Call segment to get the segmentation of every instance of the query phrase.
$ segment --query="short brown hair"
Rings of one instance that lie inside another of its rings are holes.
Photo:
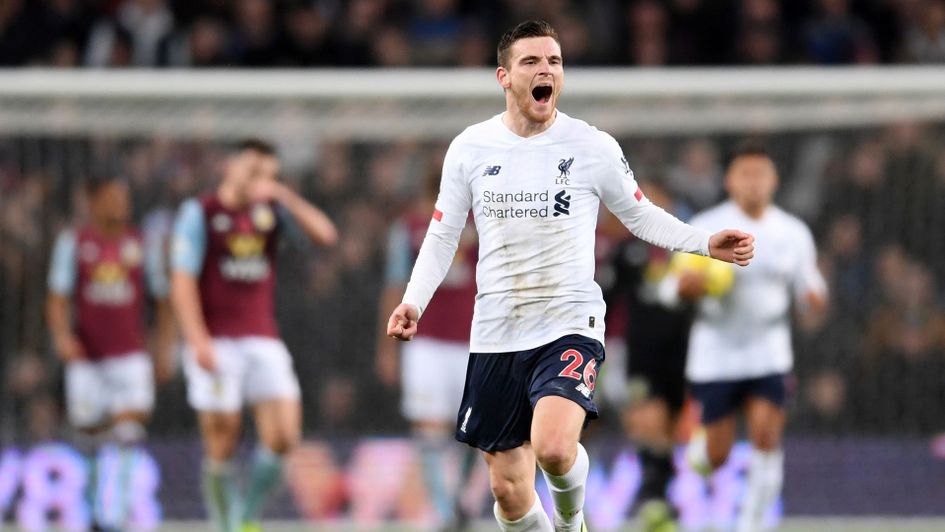
[[[273,145],[266,141],[259,138],[248,138],[242,140],[235,145],[235,150],[238,154],[247,151],[251,151],[266,156],[276,156],[276,151]]]
[[[521,39],[536,37],[550,37],[560,44],[560,40],[556,31],[549,23],[543,20],[532,20],[523,22],[506,32],[501,38],[498,45],[497,54],[497,60],[499,65],[505,68],[509,68],[509,51],[513,44]]]
[[[726,161],[726,167],[730,167],[738,159],[744,157],[761,157],[773,160],[771,155],[764,143],[756,139],[749,139],[738,142],[729,154]]]

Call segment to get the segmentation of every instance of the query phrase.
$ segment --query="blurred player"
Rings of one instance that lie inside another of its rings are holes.
[[[675,290],[675,283],[693,282],[693,275],[688,275],[678,280],[668,278],[672,253],[638,239],[631,239],[615,251],[615,267],[617,274],[617,288],[627,300],[628,324],[626,331],[628,355],[627,370],[629,401],[624,413],[624,424],[629,437],[635,442],[642,470],[642,482],[637,496],[639,514],[644,531],[675,531],[675,512],[668,501],[667,488],[675,473],[673,457],[677,423],[685,403],[685,365],[689,331],[692,321],[691,307],[663,304],[660,292],[668,289]],[[655,204],[672,211],[673,199],[663,187],[650,182],[642,187],[647,197]]]
[[[713,234],[687,226],[648,201],[640,191],[615,139],[555,109],[563,84],[562,56],[556,32],[548,23],[532,21],[521,24],[504,35],[498,47],[497,81],[505,92],[506,112],[464,130],[452,143],[446,155],[436,209],[401,304],[390,315],[387,334],[408,341],[417,333],[417,323],[450,265],[471,208],[479,235],[478,290],[471,333],[471,350],[462,405],[457,418],[456,439],[482,450],[488,464],[497,520],[504,531],[552,529],[533,489],[536,457],[554,499],[556,530],[582,530],[584,490],[590,460],[578,440],[586,420],[598,417],[593,398],[598,366],[603,362],[604,306],[600,288],[595,284],[593,243],[599,205],[602,200],[634,234],[659,245],[747,263],[753,252],[751,236],[735,230]]]
[[[461,234],[458,250],[439,290],[430,303],[423,333],[403,347],[399,374],[397,360],[397,345],[385,337],[379,342],[377,365],[380,378],[385,384],[394,385],[400,378],[403,389],[402,411],[411,424],[419,448],[426,488],[443,528],[460,527],[464,520],[459,508],[459,498],[475,457],[465,446],[461,461],[459,484],[451,489],[444,471],[446,452],[450,447],[451,433],[460,404],[469,352],[469,336],[476,290],[475,277],[477,243],[474,229],[468,225]],[[387,318],[386,311],[396,305],[403,294],[414,262],[423,240],[436,197],[439,180],[438,172],[430,172],[418,199],[407,213],[390,228],[386,284],[381,301],[382,321]]]
[[[816,265],[816,250],[811,233],[803,222],[771,203],[779,180],[775,165],[764,149],[746,144],[735,150],[724,181],[731,200],[693,217],[691,224],[711,230],[735,224],[752,232],[757,237],[758,257],[751,265],[736,272],[730,292],[714,296],[707,295],[710,278],[700,283],[680,283],[678,293],[682,299],[699,299],[697,314],[690,338],[686,373],[694,396],[701,404],[704,429],[693,438],[687,451],[687,458],[698,471],[707,473],[724,465],[736,436],[736,413],[744,412],[752,448],[748,477],[748,488],[738,517],[737,531],[762,530],[765,513],[781,492],[783,473],[782,434],[785,422],[786,380],[792,368],[792,355],[789,311],[794,300],[800,310],[821,312],[826,304],[826,285]]]
[[[205,501],[217,526],[225,532],[257,530],[264,499],[280,484],[283,457],[299,442],[301,429],[300,391],[290,355],[280,339],[274,317],[274,261],[279,234],[299,235],[300,230],[313,242],[330,245],[337,240],[336,228],[320,210],[277,181],[279,166],[273,147],[257,139],[242,142],[227,160],[222,182],[212,193],[183,202],[175,223],[172,257],[172,301],[187,343],[185,359],[189,403],[197,410],[205,451],[203,483]],[[237,449],[241,427],[241,411],[244,405],[252,406],[260,442],[252,459],[245,494],[239,494],[233,457]]]
[[[155,388],[155,368],[160,381],[169,378],[175,333],[168,299],[168,285],[160,248],[145,249],[141,235],[130,222],[131,209],[128,183],[114,177],[92,180],[88,186],[90,217],[89,224],[62,233],[58,236],[52,256],[48,284],[47,317],[56,351],[65,364],[66,404],[70,423],[85,436],[79,445],[90,458],[90,491],[94,521],[102,528],[120,530],[126,528],[130,505],[131,475],[134,452],[146,435],[145,424],[153,407]],[[119,454],[118,488],[114,493],[126,495],[119,500],[102,501],[98,495],[95,460],[98,444],[115,443]],[[154,336],[152,344],[153,360],[147,353],[146,303],[149,293],[154,301]]]

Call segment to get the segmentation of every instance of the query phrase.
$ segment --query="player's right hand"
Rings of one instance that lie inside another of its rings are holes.
[[[76,336],[71,334],[60,336],[55,338],[54,343],[54,348],[64,362],[71,362],[81,360],[86,358],[86,353],[84,348]]]
[[[210,341],[205,341],[193,346],[196,361],[199,366],[205,370],[212,373],[216,373],[216,359],[212,344]]]
[[[393,338],[404,341],[410,341],[417,332],[418,328],[419,310],[416,306],[409,304],[403,303],[394,309],[389,319],[387,327],[387,335]]]
[[[677,291],[680,299],[687,301],[692,301],[703,297],[706,293],[706,278],[704,274],[698,272],[688,271],[684,271],[679,275]]]

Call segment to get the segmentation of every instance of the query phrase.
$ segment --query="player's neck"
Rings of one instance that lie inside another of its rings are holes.
[[[747,205],[739,204],[739,209],[750,218],[755,220],[759,220],[763,218],[767,212],[768,206],[766,205]]]
[[[550,119],[542,122],[537,122],[527,117],[513,105],[509,105],[506,112],[502,115],[502,122],[511,132],[520,137],[528,138],[542,133],[551,127],[557,118],[557,110],[555,110]]]
[[[124,232],[125,226],[123,223],[117,223],[105,220],[96,220],[92,226],[95,232],[101,237],[107,239],[112,239],[119,236]]]
[[[226,209],[237,210],[243,207],[243,202],[235,187],[224,181],[217,189],[217,198]]]

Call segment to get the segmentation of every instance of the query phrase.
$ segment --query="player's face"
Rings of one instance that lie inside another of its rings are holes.
[[[129,220],[131,213],[131,205],[129,189],[126,183],[118,181],[112,181],[102,186],[95,193],[91,203],[91,207],[96,218],[100,223],[112,226],[123,225]]]
[[[227,178],[233,186],[242,200],[247,200],[250,186],[256,181],[269,179],[275,180],[278,175],[279,169],[279,162],[274,156],[261,153],[251,150],[246,150],[234,156],[230,163]]]
[[[732,199],[743,208],[750,211],[761,209],[770,204],[778,184],[778,177],[773,161],[768,157],[757,155],[737,157],[729,167],[726,177],[726,187]]]
[[[509,68],[499,67],[497,74],[500,84],[509,96],[510,104],[515,106],[522,115],[532,122],[542,123],[551,120],[554,116],[557,100],[564,85],[563,62],[559,44],[552,37],[531,37],[516,41],[510,48]]]

